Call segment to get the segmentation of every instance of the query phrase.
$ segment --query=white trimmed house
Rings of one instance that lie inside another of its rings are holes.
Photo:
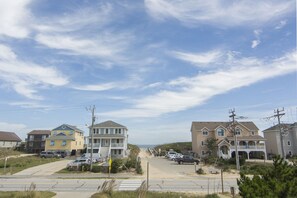
[[[217,143],[217,156],[226,159],[230,158],[235,156],[235,139],[234,135],[232,131],[233,127],[230,122],[192,122],[191,132],[192,134],[192,149],[195,154],[200,157],[207,157],[209,152],[206,143],[208,138],[215,138]],[[239,155],[243,156],[247,159],[254,158],[267,158],[265,146],[265,139],[259,135],[259,130],[256,125],[252,122],[236,122],[235,129],[237,136],[237,147]]]
[[[101,123],[93,125],[93,130],[90,126],[90,131],[88,139],[87,149],[87,153],[91,153],[91,144],[92,132],[93,134],[93,153],[99,153],[100,157],[107,158],[111,157],[114,158],[120,158],[127,157],[129,153],[128,152],[128,136],[127,131],[128,131],[127,127],[112,121],[106,121]]]

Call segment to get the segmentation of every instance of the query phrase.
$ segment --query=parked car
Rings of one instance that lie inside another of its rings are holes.
[[[61,157],[61,154],[59,154],[53,151],[43,151],[40,153],[40,157],[43,158],[52,158],[57,157],[57,158]]]
[[[92,157],[93,159],[93,163],[98,162],[103,162],[106,160],[104,158],[100,157],[100,154],[98,153],[93,153]],[[87,158],[91,159],[91,153],[85,153],[80,157],[83,158]]]
[[[68,168],[81,166],[86,164],[90,164],[90,159],[86,158],[80,158],[78,159],[77,159],[73,161],[68,163],[66,167]]]
[[[54,151],[58,154],[60,154],[63,159],[65,157],[68,156],[68,152],[66,151]]]
[[[194,163],[199,164],[200,161],[199,160],[192,157],[193,156],[186,155],[182,155],[184,156],[180,158],[176,158],[176,162],[179,164],[188,163]]]

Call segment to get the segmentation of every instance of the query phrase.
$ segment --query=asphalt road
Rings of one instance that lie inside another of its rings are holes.
[[[35,178],[0,178],[0,191],[22,191],[29,188],[31,184],[35,184],[36,186],[35,190],[42,191],[65,192],[73,192],[71,193],[80,192],[95,193],[100,185],[101,186],[106,179],[54,179],[34,177]],[[216,178],[207,179],[203,179],[149,179],[149,190],[154,191],[160,191],[167,192],[165,191],[182,192],[191,192],[208,193],[221,192],[222,186],[220,180]],[[134,186],[129,189],[134,190],[138,188],[142,183],[137,181],[137,185],[130,181],[134,180],[117,179],[116,182],[115,190],[119,190],[122,184],[128,181]],[[228,179],[224,181],[224,191],[230,191],[230,186],[236,186],[236,179]],[[145,182],[145,179],[140,180]]]

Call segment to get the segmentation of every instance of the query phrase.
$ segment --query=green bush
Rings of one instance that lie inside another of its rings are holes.
[[[246,160],[245,158],[239,158],[240,167],[241,166],[243,166],[245,164]],[[230,158],[228,161],[229,164],[235,164],[236,166],[236,158]]]
[[[93,166],[92,168],[92,172],[97,173],[101,172],[101,166]]]
[[[130,158],[128,158],[128,159],[125,164],[125,165],[128,169],[132,168],[136,168],[137,159],[134,157]]]
[[[201,168],[200,168],[195,172],[198,174],[205,174],[204,170]]]
[[[120,168],[123,164],[123,160],[121,159],[114,159],[112,162],[111,169],[111,173],[118,173],[120,170]]]
[[[137,174],[142,174],[143,172],[141,164],[141,161],[138,161],[137,163],[136,170]]]
[[[216,194],[208,194],[210,195],[206,195],[205,198],[221,198]]]

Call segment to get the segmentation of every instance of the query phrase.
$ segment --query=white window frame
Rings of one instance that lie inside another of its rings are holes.
[[[221,127],[216,130],[217,134],[217,136],[222,137],[226,136],[225,135],[225,129],[224,129]],[[219,135],[220,130],[222,130],[224,134],[223,135]]]
[[[292,145],[290,140],[288,140],[287,143],[288,146],[291,146]]]
[[[204,136],[208,136],[209,134],[208,130],[204,129],[202,132],[203,137]],[[206,133],[206,134],[203,133],[207,132]]]
[[[235,130],[235,134],[238,136],[240,136],[242,131],[242,129],[238,127],[236,127]],[[238,133],[239,130],[239,135]]]

